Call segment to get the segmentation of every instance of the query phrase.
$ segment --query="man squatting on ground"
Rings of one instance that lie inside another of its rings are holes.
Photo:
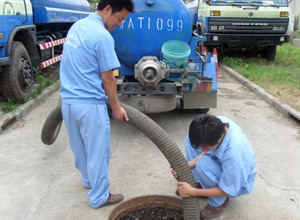
[[[178,182],[176,194],[182,197],[208,197],[208,204],[200,213],[202,219],[208,219],[218,217],[224,209],[228,206],[229,198],[237,197],[246,194],[251,193],[254,187],[256,171],[256,163],[255,154],[245,135],[240,127],[231,120],[225,117],[217,117],[209,114],[205,114],[197,117],[191,122],[186,140],[186,155],[189,166],[192,170],[193,175],[198,186],[197,189],[185,182]],[[172,170],[174,177],[177,178],[177,172]]]
[[[64,46],[60,68],[60,80],[61,84],[60,93],[62,100],[62,112],[64,121],[68,134],[71,148],[74,158],[76,168],[80,171],[82,183],[85,188],[90,189],[88,195],[89,203],[92,208],[97,208],[101,206],[115,204],[123,200],[123,194],[112,194],[108,192],[109,187],[108,168],[110,156],[110,122],[106,105],[107,99],[112,109],[112,115],[114,119],[121,121],[128,121],[128,117],[124,109],[121,107],[117,97],[116,82],[113,71],[120,66],[114,47],[114,41],[110,33],[114,28],[122,24],[123,21],[134,8],[132,0],[100,0],[95,13],[91,13],[88,17],[78,21],[72,26],[68,33],[66,42]]]

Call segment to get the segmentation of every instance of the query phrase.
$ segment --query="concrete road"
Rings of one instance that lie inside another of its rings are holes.
[[[57,91],[42,104],[27,115],[23,120],[18,122],[0,135],[0,218],[5,220],[18,219],[35,220],[78,219],[95,219],[106,220],[115,206],[94,209],[90,208],[87,202],[87,196],[88,190],[81,185],[78,172],[74,167],[65,129],[62,129],[56,142],[50,146],[44,145],[40,139],[40,132],[45,119],[56,104],[58,99]],[[300,219],[300,127],[298,123],[285,117],[256,95],[224,73],[223,78],[219,79],[218,108],[209,110],[211,114],[227,116],[237,122],[245,131],[257,154],[257,180],[255,189],[252,194],[244,196],[231,200],[228,209],[218,219]],[[127,123],[119,123],[112,121],[111,131],[112,137],[110,170],[111,192],[122,192],[127,200],[138,196],[154,194],[163,195],[174,195],[176,183],[171,174],[169,164],[157,147],[143,134]],[[184,139],[190,122],[197,115],[193,113],[183,113],[179,111],[173,111],[168,113],[158,114],[150,116],[174,139],[180,149],[184,152]],[[200,200],[200,207],[206,206],[206,200]]]

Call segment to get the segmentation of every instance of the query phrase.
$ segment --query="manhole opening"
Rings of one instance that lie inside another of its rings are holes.
[[[170,196],[150,195],[152,196],[147,196],[137,197],[129,200],[121,204],[114,209],[110,215],[109,220],[183,220],[184,218],[183,211],[182,200],[176,197]]]

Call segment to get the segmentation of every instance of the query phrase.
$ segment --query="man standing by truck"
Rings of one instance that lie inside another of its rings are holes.
[[[73,25],[68,34],[64,47],[60,69],[60,74],[61,86],[60,93],[62,100],[62,111],[63,117],[67,130],[70,144],[73,154],[76,168],[80,171],[82,183],[84,187],[90,189],[88,194],[90,206],[96,208],[106,205],[112,205],[120,202],[124,199],[122,194],[112,194],[108,191],[109,187],[108,168],[110,156],[110,124],[106,104],[107,99],[111,107],[113,118],[122,121],[128,121],[128,117],[124,109],[121,107],[117,97],[116,86],[116,80],[112,71],[120,66],[117,56],[114,49],[114,41],[110,33],[114,28],[122,24],[123,21],[134,8],[132,0],[100,0],[95,13],[91,13],[88,17],[77,22]]]

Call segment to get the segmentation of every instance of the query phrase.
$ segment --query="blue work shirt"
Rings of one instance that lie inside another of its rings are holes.
[[[229,128],[223,140],[220,145],[216,149],[212,151],[208,151],[205,155],[210,157],[216,161],[221,167],[221,171],[219,179],[218,186],[231,197],[235,197],[252,192],[254,187],[255,182],[256,168],[256,162],[255,153],[252,148],[245,135],[241,128],[235,123],[231,120],[225,117],[219,116],[218,118],[225,124],[229,124]],[[197,150],[197,154],[199,154],[203,151],[199,147]]]
[[[112,70],[118,68],[120,64],[114,49],[115,45],[113,37],[105,27],[102,19],[97,13],[90,13],[88,17],[78,21],[72,26],[68,33],[66,43],[65,41],[60,68],[60,78],[61,84],[60,93],[63,104],[94,104],[106,102],[107,98],[102,85],[101,72]]]

